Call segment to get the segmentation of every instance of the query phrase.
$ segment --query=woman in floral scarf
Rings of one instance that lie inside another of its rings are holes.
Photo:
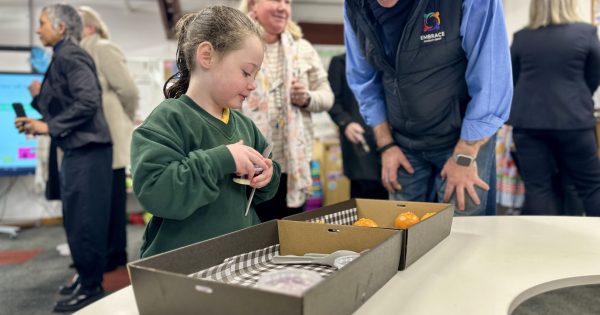
[[[257,76],[257,88],[247,99],[242,106],[243,113],[251,118],[269,141],[273,142],[274,146],[272,159],[280,163],[282,171],[281,182],[277,195],[271,200],[260,205],[255,209],[262,221],[285,217],[303,211],[309,188],[312,184],[309,164],[312,154],[312,145],[313,135],[311,113],[329,110],[333,104],[334,97],[327,79],[327,74],[317,53],[310,43],[303,38],[300,28],[290,20],[291,12],[291,4],[289,0],[241,0],[240,9],[256,20],[263,30],[263,38],[266,45],[264,62],[261,70]]]

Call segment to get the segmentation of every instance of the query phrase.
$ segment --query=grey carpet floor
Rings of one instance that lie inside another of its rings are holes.
[[[0,315],[32,315],[55,314],[51,312],[54,302],[60,297],[57,293],[58,286],[66,282],[74,271],[67,266],[72,262],[69,257],[60,256],[56,249],[57,245],[65,242],[64,230],[59,226],[44,226],[22,230],[17,239],[11,240],[5,235],[0,235],[0,251],[39,248],[44,249],[38,256],[22,264],[16,265],[0,265]],[[600,285],[594,285],[562,289],[545,293],[529,300],[520,305],[512,315],[600,315]],[[138,258],[144,227],[137,225],[128,225],[128,252],[130,262]]]
[[[588,286],[582,286],[566,288],[550,291],[527,300],[514,310],[513,315],[600,315],[600,285],[590,285]]]
[[[24,263],[16,265],[0,265],[0,315],[32,315],[53,314],[52,309],[55,301],[61,297],[57,292],[58,287],[66,282],[74,273],[74,269],[68,268],[71,261],[70,257],[60,256],[56,249],[57,245],[66,242],[65,234],[62,226],[42,226],[22,230],[16,239],[11,239],[6,235],[0,235],[0,251],[9,250],[19,250],[39,248],[43,251],[32,259]],[[135,260],[139,257],[139,251],[144,227],[139,225],[128,225],[128,257],[130,261]]]

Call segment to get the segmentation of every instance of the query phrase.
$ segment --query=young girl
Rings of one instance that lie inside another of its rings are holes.
[[[176,82],[165,91],[166,98],[134,132],[132,142],[132,167],[134,192],[144,208],[154,215],[146,229],[140,255],[146,257],[238,230],[260,222],[253,209],[246,217],[245,213],[248,186],[233,183],[234,174],[251,177],[250,187],[257,188],[253,205],[272,198],[279,184],[280,166],[261,155],[268,143],[251,120],[231,108],[238,108],[251,91],[255,89],[255,77],[261,66],[264,52],[258,29],[246,15],[235,9],[223,6],[212,6],[182,17],[176,26],[178,39],[177,62],[179,72]],[[263,172],[255,176],[255,166],[262,168]]]

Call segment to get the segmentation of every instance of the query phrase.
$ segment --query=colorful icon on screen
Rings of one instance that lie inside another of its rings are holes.
[[[29,147],[20,147],[22,148],[18,148],[18,157],[20,160],[27,159],[36,159],[35,148]]]

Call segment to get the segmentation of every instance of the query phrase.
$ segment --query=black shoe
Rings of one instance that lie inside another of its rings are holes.
[[[70,284],[60,286],[59,289],[59,294],[64,295],[71,295],[80,285],[80,279],[78,274],[75,274],[71,280]]]
[[[73,294],[73,295],[65,299],[58,301],[55,305],[53,311],[56,312],[73,312],[78,310],[98,300],[104,296],[104,291],[100,285],[92,289],[85,289],[80,286],[79,287]]]

